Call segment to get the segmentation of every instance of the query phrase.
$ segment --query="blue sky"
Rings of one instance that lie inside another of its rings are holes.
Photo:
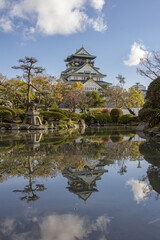
[[[152,51],[159,51],[160,35],[159,15],[160,7],[160,0],[154,0],[83,0],[0,0],[0,73],[10,78],[21,74],[20,71],[12,69],[11,66],[16,65],[18,59],[27,56],[32,56],[38,59],[38,65],[44,67],[47,73],[59,77],[61,72],[65,69],[64,59],[69,55],[73,53],[83,45],[88,52],[97,56],[95,65],[100,68],[102,73],[107,74],[106,81],[115,84],[117,83],[116,76],[121,73],[126,79],[126,87],[130,87],[136,82],[140,82],[146,86],[150,83],[149,79],[144,78],[136,73],[140,58],[145,56]]]

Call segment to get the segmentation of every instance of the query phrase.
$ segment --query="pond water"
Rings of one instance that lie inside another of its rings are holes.
[[[77,132],[69,132],[66,134],[59,134],[52,132],[45,133],[41,132],[23,132],[19,133],[15,132],[1,133],[0,138],[0,240],[33,240],[37,239],[42,240],[123,240],[160,240],[160,234],[160,146],[135,134],[134,130],[118,129],[102,129],[87,129],[83,135]]]

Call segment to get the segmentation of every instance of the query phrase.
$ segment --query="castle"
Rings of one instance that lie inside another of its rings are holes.
[[[84,87],[84,91],[92,91],[100,89],[105,85],[110,84],[102,80],[107,75],[100,73],[99,68],[95,67],[94,65],[94,61],[96,57],[90,54],[84,49],[83,44],[82,47],[73,54],[69,56],[64,60],[66,63],[66,70],[62,71],[61,76],[62,81],[67,82],[70,84],[77,82],[79,82],[83,83]]]

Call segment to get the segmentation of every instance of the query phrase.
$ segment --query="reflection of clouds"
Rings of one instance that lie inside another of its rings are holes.
[[[31,219],[25,220],[23,221],[10,219],[6,219],[0,227],[0,238],[2,235],[5,239],[7,237],[11,240],[21,240],[19,239],[28,240],[36,239],[45,240],[76,240],[80,240],[84,239],[89,238],[92,234],[97,235],[97,240],[106,240],[107,231],[108,225],[110,222],[110,218],[105,216],[99,216],[95,221],[91,221],[85,217],[80,217],[76,215],[71,214],[67,214],[59,215],[56,214],[45,217],[39,219],[35,217]]]
[[[2,224],[2,225],[0,229],[1,230],[3,234],[7,234],[7,233],[12,231],[14,228],[14,219],[10,219],[9,218],[5,219],[5,220]]]
[[[149,186],[143,181],[141,181],[132,179],[128,181],[127,180],[127,185],[129,185],[133,188],[132,189],[134,196],[134,198],[137,202],[138,204],[142,201],[146,200],[148,198],[148,194],[149,194],[151,190]]]

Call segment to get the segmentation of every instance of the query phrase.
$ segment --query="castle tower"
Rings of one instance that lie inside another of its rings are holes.
[[[110,84],[102,80],[107,75],[100,73],[99,68],[98,68],[94,66],[95,62],[94,61],[96,57],[92,55],[85,50],[83,44],[82,47],[73,54],[69,56],[65,59],[66,65],[66,70],[64,70],[61,74],[61,78],[64,82],[66,81],[70,83],[71,84],[75,82],[79,82],[83,83],[85,87],[85,91],[90,91],[97,90],[108,84]]]

